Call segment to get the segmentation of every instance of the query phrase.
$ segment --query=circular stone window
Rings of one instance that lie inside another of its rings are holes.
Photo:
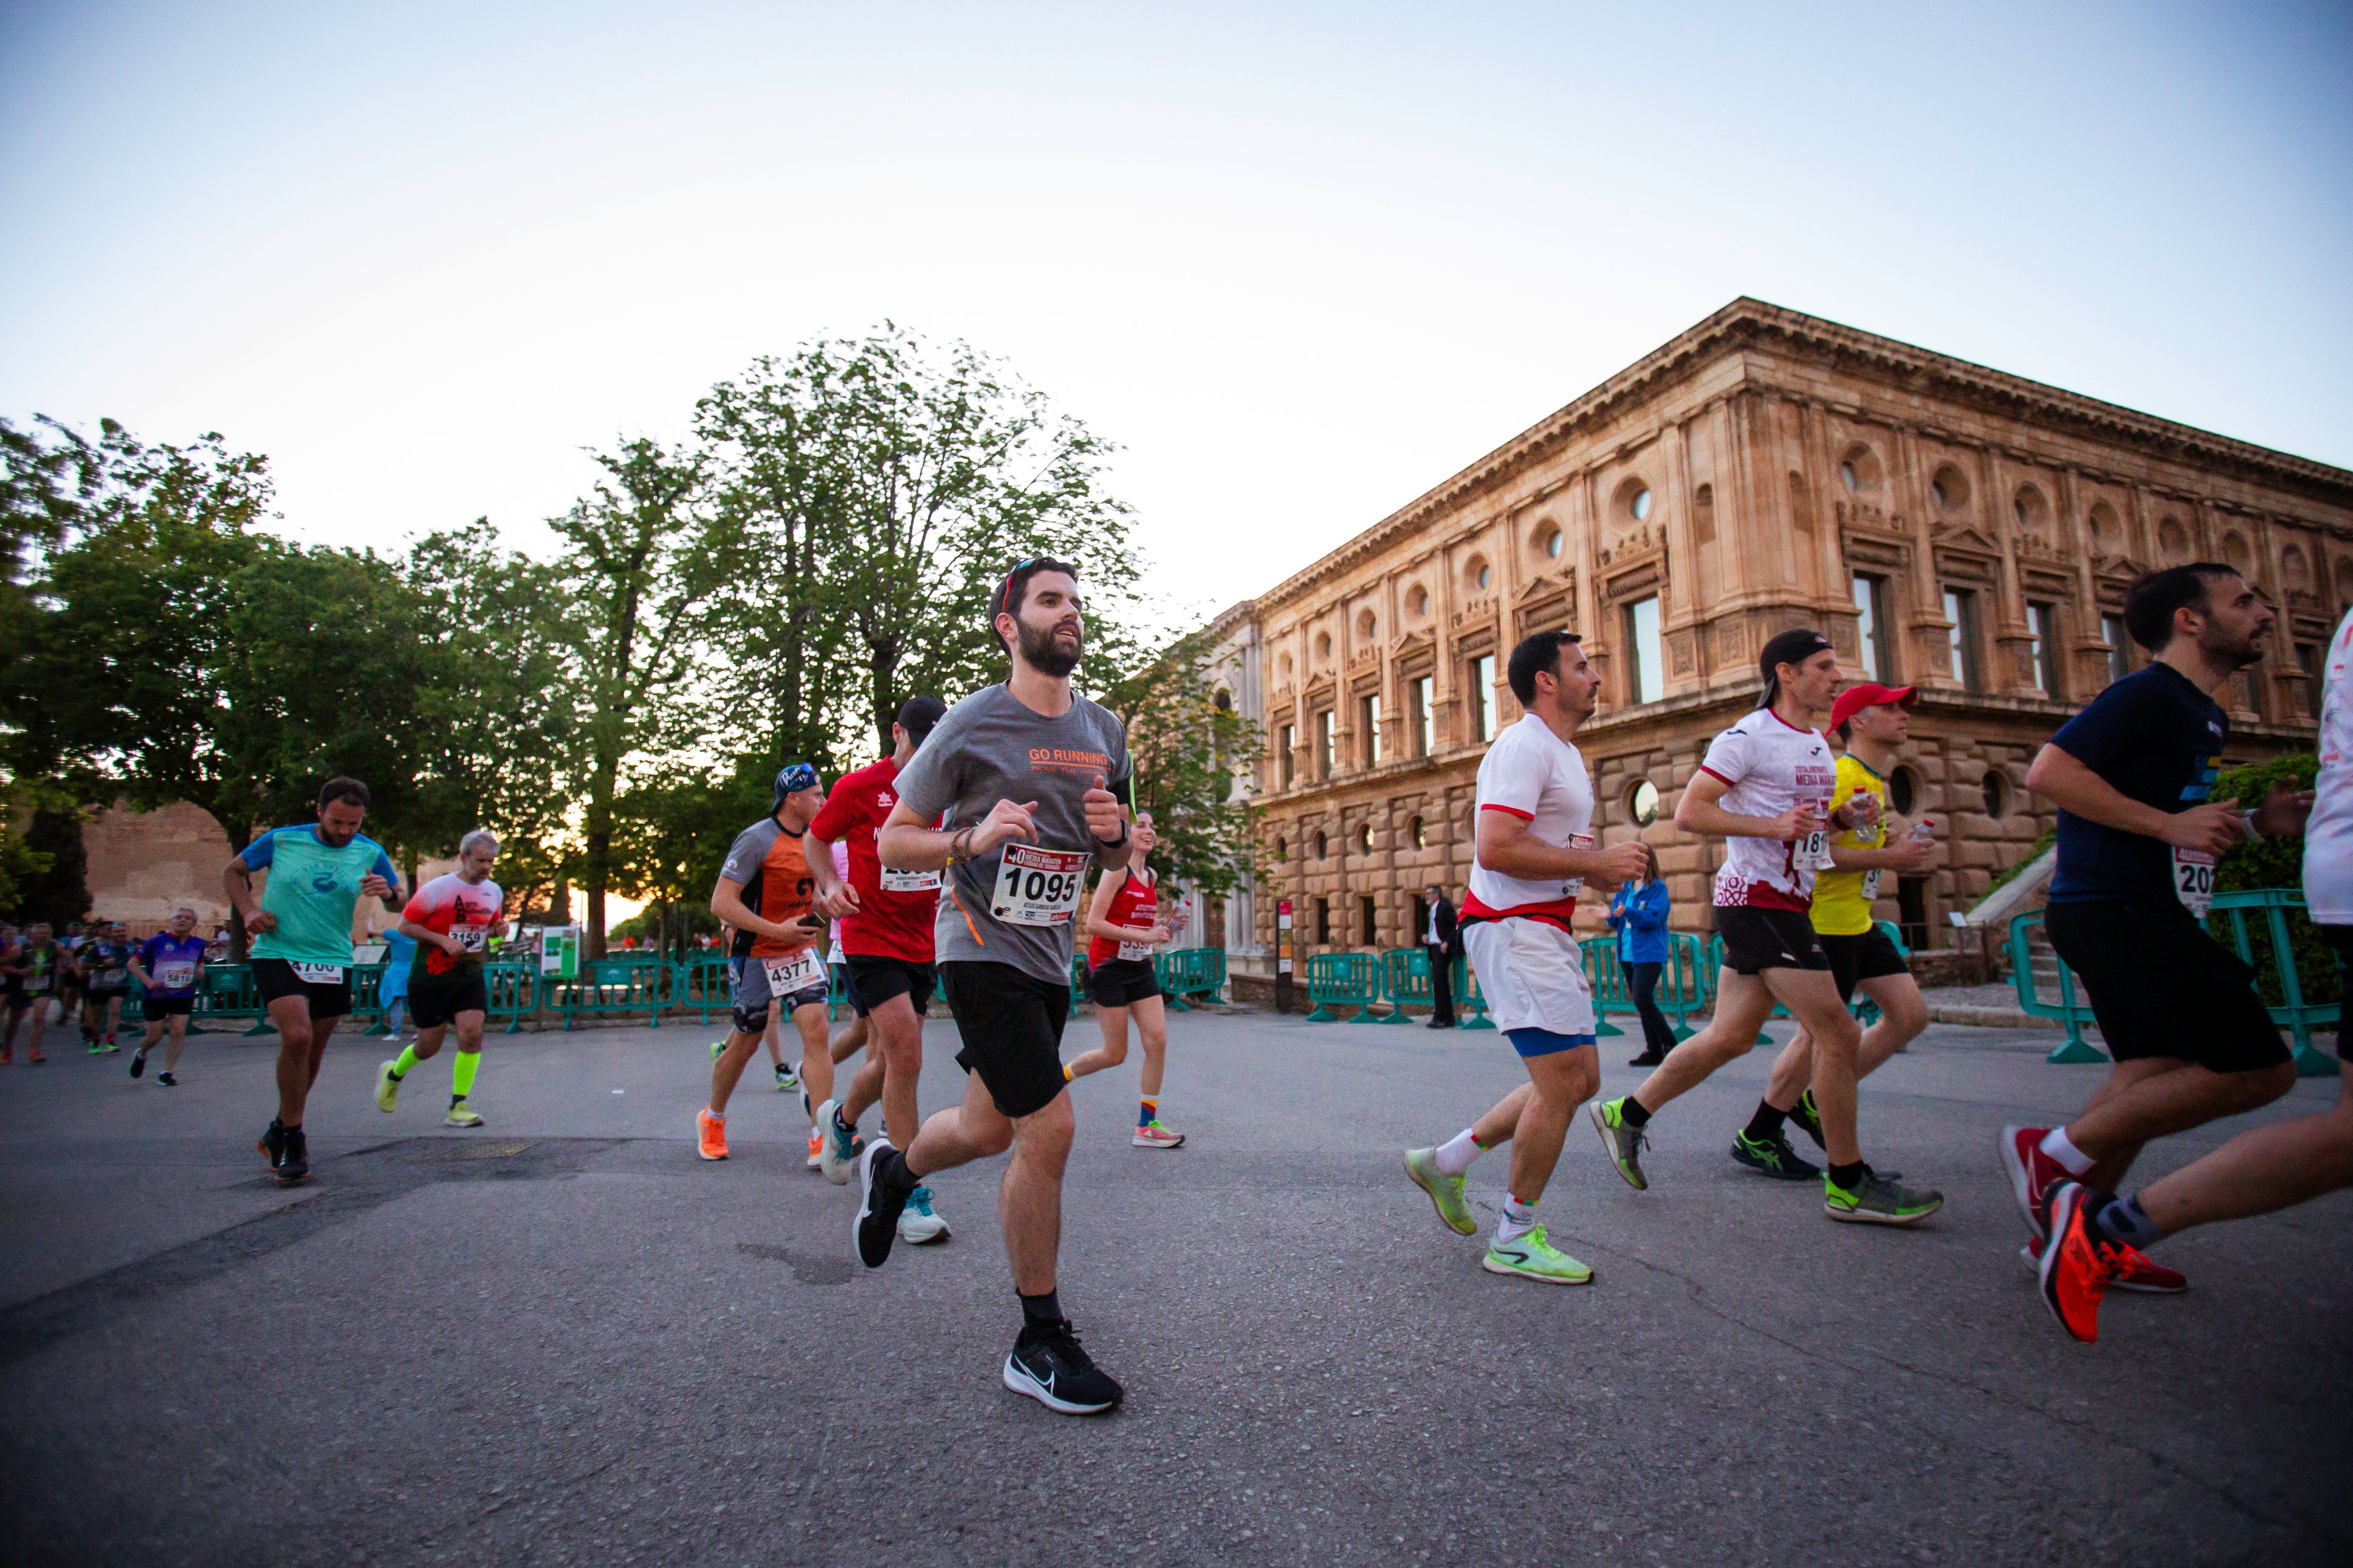
[[[1652,492],[1645,487],[1636,492],[1629,501],[1629,511],[1636,521],[1646,521],[1651,510]]]
[[[1374,613],[1368,609],[1360,613],[1357,622],[1357,634],[1360,638],[1369,642],[1376,637],[1377,630],[1377,621]]]
[[[1861,488],[1861,479],[1853,464],[1850,461],[1841,463],[1839,470],[1841,482],[1851,491],[1858,491]]]
[[[1563,531],[1556,528],[1549,531],[1543,544],[1546,557],[1556,560],[1562,555],[1565,544]]]
[[[1989,816],[1999,818],[2005,815],[2009,798],[2010,783],[2003,773],[1997,770],[1987,772],[1981,782],[1984,810]]]
[[[1646,778],[1633,784],[1627,796],[1627,809],[1630,819],[1639,827],[1648,827],[1658,820],[1660,795],[1654,784]]]
[[[1921,781],[1919,775],[1909,766],[1899,766],[1890,779],[1890,803],[1896,815],[1911,819],[1921,796]]]
[[[1409,826],[1410,840],[1417,848],[1422,848],[1427,847],[1426,826],[1423,818],[1418,816],[1411,818]]]
[[[1493,579],[1492,568],[1486,563],[1479,562],[1472,567],[1472,577],[1476,589],[1484,591],[1490,588]]]
[[[1328,662],[1332,653],[1332,639],[1328,633],[1318,634],[1315,644],[1315,654],[1318,661]]]
[[[1409,613],[1412,617],[1419,619],[1426,616],[1429,609],[1429,595],[1427,590],[1419,584],[1416,584],[1409,590],[1406,602]]]

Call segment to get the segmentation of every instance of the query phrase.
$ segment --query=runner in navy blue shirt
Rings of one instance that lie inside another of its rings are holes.
[[[206,955],[206,942],[195,934],[197,918],[192,907],[177,909],[168,928],[141,942],[131,961],[131,972],[143,989],[142,1003],[145,1031],[128,1070],[133,1079],[142,1076],[148,1055],[168,1028],[170,1037],[164,1069],[155,1080],[162,1087],[176,1087],[175,1068],[183,1049]]]
[[[2081,980],[2116,1066],[2084,1113],[2063,1128],[2004,1128],[2000,1148],[2031,1237],[2026,1257],[2039,1267],[2049,1223],[2045,1197],[2068,1179],[2112,1192],[2147,1141],[2270,1103],[2295,1083],[2289,1055],[2253,986],[2253,970],[2205,931],[2218,857],[2249,837],[2301,833],[2312,797],[2277,785],[2255,810],[2209,798],[2229,739],[2227,717],[2212,694],[2263,655],[2275,616],[2232,567],[2203,562],[2145,575],[2128,593],[2124,617],[2132,637],[2153,655],[2149,667],[2114,683],[2042,748],[2026,784],[2059,807],[2058,863],[2044,921],[2052,946]],[[2168,1291],[2186,1288],[2182,1277],[2133,1252],[2115,1276],[2120,1288]]]

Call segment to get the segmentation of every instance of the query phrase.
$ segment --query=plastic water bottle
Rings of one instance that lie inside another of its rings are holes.
[[[1933,839],[1933,820],[1924,818],[1917,822],[1909,832],[1908,837],[1912,840],[1926,842]]]

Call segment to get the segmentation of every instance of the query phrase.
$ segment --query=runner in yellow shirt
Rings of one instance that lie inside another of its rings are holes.
[[[1934,857],[1933,840],[1916,836],[1928,823],[1894,837],[1887,813],[1887,783],[1909,733],[1907,710],[1916,700],[1915,689],[1862,683],[1841,693],[1833,705],[1831,727],[1848,748],[1837,764],[1833,810],[1860,795],[1875,804],[1853,827],[1833,836],[1829,842],[1831,868],[1817,875],[1810,916],[1842,1000],[1851,1000],[1858,986],[1881,1009],[1881,1020],[1863,1035],[1856,1063],[1859,1082],[1918,1034],[1927,1023],[1924,999],[1904,957],[1872,916],[1883,872],[1915,874],[1927,868]],[[1820,1147],[1823,1141],[1810,1088],[1812,1042],[1802,1027],[1779,1055],[1769,1076],[1767,1091],[1748,1125],[1736,1136],[1731,1157],[1746,1168],[1782,1179],[1810,1179],[1820,1173],[1790,1148],[1783,1130],[1784,1120],[1795,1121]]]

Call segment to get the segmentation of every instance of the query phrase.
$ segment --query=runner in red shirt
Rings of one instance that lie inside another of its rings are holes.
[[[1160,910],[1156,878],[1145,862],[1155,842],[1149,814],[1140,814],[1133,829],[1135,852],[1127,868],[1103,873],[1088,910],[1088,989],[1103,1035],[1103,1045],[1073,1059],[1063,1068],[1068,1081],[1124,1062],[1131,1018],[1144,1047],[1139,1116],[1131,1142],[1134,1146],[1174,1150],[1184,1143],[1184,1134],[1166,1129],[1157,1119],[1157,1104],[1163,1081],[1167,1037],[1165,1005],[1153,961],[1155,951],[1172,939],[1176,912]]]
[[[829,1181],[845,1185],[853,1163],[857,1121],[880,1100],[886,1131],[903,1148],[921,1128],[916,1092],[923,1055],[923,1020],[935,985],[934,931],[942,872],[892,872],[881,867],[876,835],[899,803],[894,781],[946,709],[941,698],[920,694],[904,700],[892,725],[892,754],[839,779],[807,831],[807,858],[822,892],[836,892],[855,907],[841,921],[840,942],[852,1007],[868,1024],[867,1057],[841,1100],[828,1100],[816,1113],[823,1143],[820,1166]],[[913,1243],[944,1239],[949,1230],[934,1210],[929,1189],[918,1187],[899,1219],[899,1237]],[[832,846],[839,843],[848,850],[849,879],[845,889],[833,873]]]

